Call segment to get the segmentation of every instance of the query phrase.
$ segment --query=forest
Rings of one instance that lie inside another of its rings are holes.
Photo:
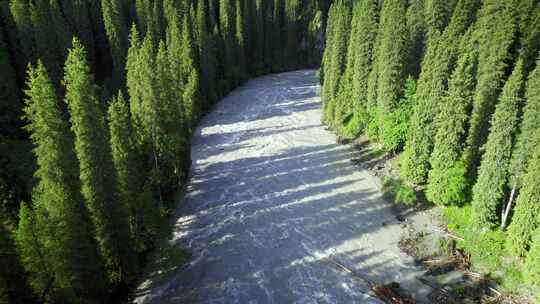
[[[348,1],[338,0],[330,8],[327,27],[326,44],[320,72],[325,123],[342,136],[350,139],[365,134],[385,152],[397,156],[399,190],[403,195],[419,189],[428,202],[442,207],[450,230],[464,238],[458,243],[484,271],[501,279],[503,285],[514,292],[523,282],[531,287],[540,287],[540,59],[540,9],[538,1],[522,0],[457,0],[453,1],[421,0]]]
[[[0,0],[0,303],[117,303],[125,300],[126,294],[139,278],[148,256],[168,232],[168,216],[173,208],[175,195],[184,185],[190,170],[190,137],[198,121],[218,100],[250,78],[265,74],[318,66],[322,56],[326,16],[330,1],[315,0]]]

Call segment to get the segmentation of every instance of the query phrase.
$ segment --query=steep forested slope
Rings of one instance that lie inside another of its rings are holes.
[[[1,241],[0,302],[19,303],[44,302],[103,303],[134,283],[146,255],[160,241],[158,236],[167,232],[166,216],[174,193],[185,181],[190,166],[189,143],[193,127],[217,100],[252,76],[318,65],[322,54],[325,17],[330,1],[321,0],[42,0],[0,0],[0,219]]]
[[[355,1],[337,0],[330,8],[325,49],[321,68],[324,109],[323,120],[343,136],[356,137],[365,132],[387,152],[400,153],[400,169],[402,178],[407,185],[423,189],[430,202],[448,207],[447,214],[460,215],[450,226],[467,235],[462,245],[480,261],[490,259],[489,272],[504,269],[520,269],[526,272],[525,281],[538,287],[539,268],[538,257],[540,217],[538,211],[540,206],[538,164],[538,146],[540,135],[540,118],[538,114],[538,100],[540,7],[536,1],[520,0],[467,0],[445,1],[434,0],[416,1],[399,0],[377,1]],[[516,261],[505,264],[503,256]],[[362,63],[356,67],[350,63]],[[355,92],[351,99],[349,91]]]

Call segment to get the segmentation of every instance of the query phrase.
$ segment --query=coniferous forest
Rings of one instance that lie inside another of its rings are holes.
[[[167,234],[175,197],[188,179],[190,167],[190,139],[199,120],[223,97],[252,77],[304,68],[319,68],[324,123],[342,138],[356,139],[365,135],[385,153],[398,157],[400,191],[423,197],[427,203],[440,205],[449,230],[463,237],[458,244],[483,271],[503,277],[501,284],[510,290],[519,285],[540,288],[540,2],[533,0],[95,0],[0,0],[0,303],[116,303],[137,283],[152,251]]]
[[[336,0],[329,10],[325,50],[320,71],[324,112],[323,121],[342,136],[352,138],[365,134],[386,153],[397,155],[400,188],[404,194],[420,189],[428,202],[442,206],[450,230],[464,237],[458,244],[471,255],[473,262],[483,266],[484,271],[500,276],[507,288],[514,289],[517,282],[540,287],[540,9],[538,1],[518,0],[412,0],[356,1]]]
[[[219,99],[251,77],[319,65],[323,51],[325,18],[330,3],[323,0],[72,0],[0,0],[0,303],[112,303],[139,278],[147,256],[167,233],[168,225],[167,216],[173,208],[174,195],[186,181],[190,165],[190,137],[197,122]]]

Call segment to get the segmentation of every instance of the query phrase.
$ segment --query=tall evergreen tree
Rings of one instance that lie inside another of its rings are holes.
[[[540,285],[540,226],[533,234],[532,242],[531,243],[531,247],[526,259],[523,267],[524,271],[524,277],[526,282],[532,286],[539,287]]]
[[[526,173],[522,176],[522,186],[516,201],[516,205],[511,223],[508,228],[507,246],[511,252],[519,256],[526,256],[528,250],[531,245],[534,231],[540,226],[540,217],[538,216],[540,212],[540,194],[538,190],[540,187],[540,179],[537,177],[540,176],[540,150],[536,149],[528,162]],[[537,130],[532,135],[537,141],[540,136],[540,132]]]
[[[377,113],[379,124],[379,135],[384,134],[384,116],[396,108],[399,100],[402,96],[404,91],[405,77],[405,68],[404,70],[407,48],[407,31],[405,27],[396,27],[395,24],[406,24],[405,14],[407,1],[401,0],[390,0],[383,3],[379,30],[380,44],[377,50],[377,71],[378,75],[377,82]]]
[[[422,71],[419,77],[417,93],[417,101],[412,119],[415,123],[407,139],[405,158],[403,164],[403,171],[406,178],[410,181],[416,183],[424,183],[429,169],[429,158],[433,148],[436,130],[434,120],[438,114],[451,73],[459,52],[457,42],[474,20],[475,12],[479,4],[479,0],[459,0],[451,20],[441,37],[436,34],[429,34],[433,37],[428,40],[427,50],[422,62]],[[437,31],[442,27],[435,24],[444,24],[444,20],[431,20],[431,32]]]
[[[131,232],[136,243],[136,248],[138,252],[143,252],[152,246],[155,242],[156,236],[160,230],[160,223],[164,220],[160,216],[160,211],[158,207],[152,204],[150,192],[145,182],[142,172],[144,172],[143,160],[143,156],[137,146],[128,105],[124,99],[121,93],[111,101],[108,112],[110,140],[114,165],[118,179],[119,191],[122,203],[129,207],[129,211]]]
[[[513,152],[509,170],[510,175],[509,184],[511,192],[508,204],[511,207],[512,202],[522,184],[522,177],[526,170],[529,160],[540,142],[538,137],[530,136],[538,131],[540,128],[540,67],[537,63],[536,67],[529,76],[526,89],[525,104],[519,128],[520,132],[517,137],[515,147]],[[540,56],[538,60],[540,64]]]
[[[32,21],[30,15],[30,10],[29,5],[27,0],[10,0],[10,11],[14,21],[20,42],[22,51],[24,58],[21,59],[22,62],[32,62],[35,57],[35,45],[33,33]]]
[[[206,1],[199,1],[197,7],[197,24],[199,43],[198,41],[199,55],[199,66],[201,81],[201,92],[205,101],[204,108],[205,111],[209,109],[210,105],[214,103],[217,99],[215,84],[217,80],[215,74],[215,69],[216,65],[215,58],[213,41],[207,26],[207,10]]]
[[[471,30],[462,37],[460,54],[456,67],[449,80],[448,90],[442,98],[440,108],[434,122],[436,131],[434,141],[434,148],[430,158],[431,168],[428,175],[428,181],[426,191],[426,195],[429,200],[438,204],[460,204],[465,202],[468,182],[462,157],[470,114],[476,83],[476,73],[478,57],[476,44],[471,39]],[[406,153],[416,153],[411,150],[405,150],[405,155],[409,157],[408,162],[415,159]],[[410,166],[407,170],[411,170]]]
[[[357,124],[365,126],[369,119],[367,113],[373,110],[368,103],[368,81],[370,73],[373,68],[375,56],[374,55],[376,38],[377,36],[379,9],[378,1],[361,1],[358,5],[358,9],[360,14],[357,26],[361,29],[358,34],[356,45],[357,48],[354,65],[353,86],[353,92],[354,108]]]
[[[28,129],[35,147],[34,152],[37,161],[38,169],[35,174],[38,182],[33,194],[33,204],[35,212],[35,221],[29,213],[21,218],[21,224],[17,233],[23,264],[30,277],[31,284],[39,295],[54,289],[55,299],[62,298],[70,300],[83,299],[89,302],[99,303],[103,301],[107,283],[92,232],[90,218],[79,192],[80,188],[77,162],[73,150],[73,140],[67,123],[62,119],[62,115],[52,83],[42,63],[38,62],[38,67],[29,69],[28,78],[27,103],[25,109],[26,117],[30,122]]]
[[[362,29],[359,21],[361,14],[360,8],[363,9],[358,2],[353,8],[353,12],[350,27],[349,42],[348,44],[344,70],[335,99],[334,114],[330,113],[334,120],[328,123],[332,125],[341,133],[350,133],[345,130],[345,125],[350,121],[353,114],[353,101],[352,97],[353,83],[353,79],[358,46],[361,42],[357,38],[361,38],[360,33]],[[346,134],[346,136],[354,136],[357,134]]]
[[[278,72],[282,71],[284,62],[283,51],[283,42],[284,4],[284,0],[274,0],[273,11],[273,20],[272,24],[273,28],[271,33],[273,34],[272,41],[273,45],[272,50],[272,72]]]
[[[243,82],[247,78],[246,57],[246,44],[245,33],[244,14],[242,6],[242,2],[240,0],[236,0],[236,24],[235,28],[236,32],[235,35],[236,53],[235,51],[236,60],[235,69],[237,70],[236,77],[239,82]]]
[[[3,73],[0,73],[0,129],[2,130],[2,134],[8,135],[14,131],[15,127],[19,125],[18,121],[21,113],[21,105],[18,94],[18,90],[15,71],[12,65],[9,57],[7,45],[5,44],[2,30],[4,29],[0,25],[0,69]]]
[[[487,141],[484,147],[484,152],[479,170],[478,177],[473,189],[473,198],[472,203],[474,220],[478,227],[493,227],[498,224],[499,214],[497,211],[504,210],[501,205],[503,197],[505,199],[505,193],[508,176],[508,169],[511,157],[513,141],[514,136],[517,129],[518,111],[520,109],[523,95],[523,63],[520,59],[516,64],[511,76],[507,81],[503,89],[491,121],[491,125]]]
[[[118,202],[118,190],[116,176],[114,172],[105,119],[100,107],[97,90],[86,59],[86,53],[80,41],[75,38],[66,62],[64,82],[66,89],[65,100],[68,106],[70,114],[71,128],[75,136],[75,151],[80,164],[80,176],[82,184],[82,194],[91,213],[101,251],[106,263],[112,281],[121,280],[130,283],[137,271],[137,261],[133,251],[127,218],[126,206]]]
[[[182,52],[180,57],[181,63],[182,78],[183,89],[182,98],[184,105],[187,126],[190,128],[194,126],[201,114],[201,105],[199,89],[200,87],[200,79],[199,72],[196,66],[195,54],[192,36],[192,30],[191,25],[187,18],[184,18],[182,28],[181,48]]]
[[[222,69],[224,72],[225,77],[228,81],[229,88],[236,86],[237,82],[234,73],[234,69],[236,61],[235,52],[236,51],[235,44],[235,17],[234,2],[231,0],[220,0],[219,8],[220,28],[221,37],[224,47],[225,60],[222,64]]]
[[[475,35],[479,43],[479,58],[477,80],[477,86],[473,102],[473,107],[467,141],[467,147],[464,153],[464,158],[468,173],[472,177],[476,177],[476,170],[481,156],[480,148],[485,142],[490,118],[493,112],[495,103],[505,80],[505,71],[508,67],[508,63],[513,60],[511,50],[516,40],[517,22],[513,5],[510,1],[505,2],[490,0],[483,3],[476,26]]]
[[[126,20],[121,0],[101,0],[101,5],[104,24],[110,48],[111,55],[113,62],[113,81],[116,87],[120,87],[124,81],[125,61],[127,50],[127,37]]]
[[[350,26],[350,10],[347,4],[343,1],[336,1],[331,8],[331,26],[328,27],[329,30],[327,43],[328,54],[325,59],[324,66],[322,96],[324,102],[323,107],[323,121],[329,123],[333,123],[335,110],[335,98],[338,91],[340,79],[346,64],[346,55],[349,36],[346,29]]]

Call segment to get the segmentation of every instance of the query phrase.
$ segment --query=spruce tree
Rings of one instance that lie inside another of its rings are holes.
[[[377,113],[379,124],[379,135],[384,134],[384,117],[398,106],[399,99],[403,96],[405,81],[405,68],[404,70],[407,48],[407,32],[406,28],[402,26],[396,27],[395,24],[406,24],[405,14],[407,1],[401,0],[390,0],[383,3],[381,14],[381,19],[379,29],[380,42],[377,57]]]
[[[513,3],[490,0],[483,3],[476,26],[474,35],[479,42],[479,58],[477,80],[477,86],[473,102],[473,107],[467,141],[467,147],[464,153],[464,160],[470,177],[475,177],[477,168],[481,155],[480,148],[486,141],[490,118],[493,112],[495,103],[505,80],[505,71],[512,58],[511,49],[516,39],[517,23]]]
[[[254,19],[255,22],[253,26],[255,31],[253,38],[254,39],[253,68],[255,72],[255,75],[259,75],[263,73],[264,65],[264,58],[265,34],[264,27],[265,23],[264,0],[256,0],[256,16]]]
[[[377,35],[379,9],[377,1],[372,0],[359,2],[358,9],[360,14],[358,27],[361,29],[358,34],[356,45],[357,48],[354,65],[353,86],[353,92],[354,110],[357,124],[365,126],[369,119],[367,113],[373,110],[368,103],[368,82],[370,73],[373,68],[375,58],[374,54]]]
[[[467,129],[476,82],[475,78],[478,58],[477,47],[471,39],[471,30],[461,40],[461,53],[454,71],[449,79],[448,90],[442,98],[440,108],[434,122],[436,131],[434,141],[434,148],[430,158],[431,168],[429,172],[426,193],[427,199],[435,203],[446,205],[464,203],[467,196],[468,181],[466,177],[465,166],[462,160],[462,155],[467,134]],[[417,150],[410,150],[412,146],[408,146],[409,150],[405,149],[405,155],[408,166],[413,159],[408,153],[420,154]],[[406,170],[412,170],[409,166]]]
[[[110,140],[113,161],[115,170],[118,177],[118,187],[122,203],[128,206],[131,232],[135,241],[137,252],[143,252],[151,247],[155,242],[155,238],[159,231],[160,224],[163,220],[160,216],[160,210],[150,199],[148,186],[146,186],[143,174],[144,170],[143,161],[143,156],[138,148],[128,106],[120,92],[117,97],[113,99],[109,106],[108,113]]]
[[[0,249],[0,266],[2,267],[0,273],[0,303],[9,303],[18,304],[35,303],[37,299],[27,281],[28,277],[21,265],[20,256],[16,246],[16,235],[13,230],[15,226],[10,219],[8,213],[9,210],[0,205]],[[8,194],[3,192],[4,188],[4,181],[0,179],[0,200],[5,201]],[[23,217],[20,215],[24,215],[25,211],[19,213],[19,223]],[[26,208],[26,204],[23,203],[21,209]]]
[[[421,65],[425,43],[426,29],[427,28],[424,11],[424,0],[414,0],[409,3],[406,14],[406,25],[408,33],[406,51],[407,49],[406,68],[406,74],[410,75],[416,79],[420,73]],[[426,1],[430,3],[434,1]]]
[[[538,138],[531,135],[536,133],[540,128],[540,66],[538,63],[536,67],[529,76],[526,88],[525,104],[519,128],[520,132],[517,138],[510,165],[510,176],[509,185],[512,189],[508,204],[512,204],[512,200],[521,187],[522,181],[522,177],[526,170],[529,160],[540,142]],[[540,56],[538,60],[540,64]]]
[[[438,114],[440,105],[443,103],[444,93],[447,88],[446,86],[459,52],[456,42],[464,33],[473,21],[476,9],[479,4],[479,0],[459,0],[451,20],[441,37],[437,33],[444,23],[444,14],[436,19],[434,11],[431,17],[430,36],[425,55],[422,62],[422,71],[418,79],[417,100],[412,119],[415,123],[408,137],[405,149],[405,157],[403,163],[403,173],[406,179],[415,183],[424,183],[429,169],[429,158],[433,148],[436,130],[434,120]]]
[[[203,110],[205,111],[209,110],[211,104],[217,101],[215,82],[217,81],[215,78],[215,64],[216,66],[214,48],[212,38],[207,26],[207,10],[206,1],[199,1],[197,7],[197,25],[199,41],[198,43],[199,53],[199,67],[201,79],[201,93],[205,102]]]
[[[323,107],[323,121],[332,124],[334,120],[335,106],[335,98],[338,91],[340,79],[344,70],[349,36],[347,30],[350,25],[350,10],[348,6],[345,2],[340,0],[333,4],[332,26],[328,28],[332,31],[329,35],[327,48],[329,48],[328,55],[325,62],[323,62],[325,70],[322,91],[322,97],[324,102]]]
[[[220,0],[219,7],[220,28],[221,38],[223,42],[224,48],[225,59],[222,63],[222,69],[229,88],[235,87],[237,83],[234,72],[236,60],[235,54],[236,50],[235,45],[235,17],[234,2],[231,0]]]
[[[287,56],[286,61],[287,68],[294,68],[299,65],[299,60],[296,56],[298,53],[298,34],[299,30],[298,27],[298,23],[299,15],[298,17],[299,4],[298,0],[287,0],[285,6],[286,4],[285,20],[286,18],[286,52]]]
[[[126,206],[118,202],[118,188],[112,160],[105,119],[100,107],[97,90],[86,59],[86,53],[78,38],[73,38],[73,47],[69,52],[65,67],[64,83],[66,90],[65,100],[70,112],[71,129],[75,135],[75,151],[80,164],[80,177],[82,185],[82,193],[92,217],[102,254],[105,260],[112,281],[120,280],[131,283],[137,271],[137,261],[133,251],[132,241],[129,234]]]
[[[29,274],[32,286],[37,287],[36,294],[42,294],[47,288],[55,290],[55,296],[72,301],[83,299],[91,303],[99,303],[103,301],[107,284],[92,231],[90,218],[79,191],[80,187],[77,162],[73,149],[73,139],[67,123],[63,119],[54,88],[42,63],[38,62],[37,67],[29,69],[26,95],[28,96],[25,109],[26,117],[30,123],[27,128],[31,135],[38,168],[35,174],[38,183],[33,193],[33,204],[35,212],[35,222],[30,214],[23,216],[28,225],[19,226],[18,235],[18,242],[24,267]],[[43,261],[46,267],[41,264],[34,264]],[[37,231],[37,235],[33,231]]]
[[[11,131],[20,124],[18,123],[21,112],[21,105],[19,97],[15,71],[12,65],[9,57],[7,45],[5,44],[2,30],[4,29],[0,26],[0,70],[2,71],[0,74],[0,128],[4,134],[15,133]]]
[[[27,0],[10,0],[10,11],[18,33],[18,37],[20,41],[22,51],[24,55],[23,62],[33,62],[35,55],[35,45],[33,33],[32,21],[30,15],[30,9]]]
[[[236,0],[236,25],[235,27],[236,31],[235,35],[236,53],[235,51],[236,58],[236,62],[235,69],[237,70],[236,77],[240,83],[241,82],[245,81],[248,76],[247,72],[246,63],[246,44],[245,33],[244,14],[242,6],[242,2],[240,0]]]
[[[127,49],[127,38],[126,19],[122,5],[121,0],[102,0],[101,5],[104,24],[110,48],[110,51],[113,62],[113,81],[116,87],[120,87],[124,81],[125,61]]]
[[[362,29],[359,21],[361,13],[360,9],[362,9],[358,2],[353,8],[353,12],[351,21],[348,45],[344,71],[339,84],[338,92],[336,92],[334,113],[329,113],[334,119],[328,123],[332,125],[341,133],[348,133],[344,126],[350,121],[353,114],[353,98],[352,100],[353,79],[355,68],[356,56],[357,48],[360,42],[357,38],[361,38],[360,33]],[[345,136],[351,137],[357,134],[345,134]]]
[[[200,85],[199,83],[200,79],[199,72],[196,66],[195,53],[193,48],[192,33],[192,28],[187,18],[184,18],[183,27],[182,25],[181,56],[181,65],[183,89],[182,99],[184,103],[184,107],[186,116],[186,122],[188,127],[190,128],[194,127],[201,114],[201,104],[199,90]]]
[[[520,256],[526,256],[528,250],[531,245],[534,231],[540,226],[540,194],[538,190],[540,187],[540,179],[537,177],[540,176],[540,150],[536,149],[528,162],[526,173],[522,176],[522,186],[516,200],[516,204],[511,223],[508,228],[507,246],[513,254]],[[529,135],[537,140],[540,138],[540,132],[537,130]]]
[[[523,267],[525,281],[532,286],[539,287],[540,285],[540,227],[534,231],[532,239],[531,246]]]
[[[520,59],[516,64],[509,79],[507,80],[500,97],[491,121],[491,125],[487,142],[483,148],[484,152],[478,174],[478,178],[473,188],[473,198],[472,202],[473,214],[473,218],[478,227],[486,227],[491,228],[498,224],[499,215],[498,211],[505,208],[501,207],[502,199],[506,197],[505,193],[508,176],[508,169],[511,157],[513,140],[517,128],[518,112],[521,106],[523,94],[523,63]]]
[[[283,45],[283,40],[284,6],[284,0],[273,0],[274,3],[273,8],[273,20],[272,24],[273,28],[271,33],[273,34],[272,41],[272,72],[280,72],[283,70],[284,58]]]

